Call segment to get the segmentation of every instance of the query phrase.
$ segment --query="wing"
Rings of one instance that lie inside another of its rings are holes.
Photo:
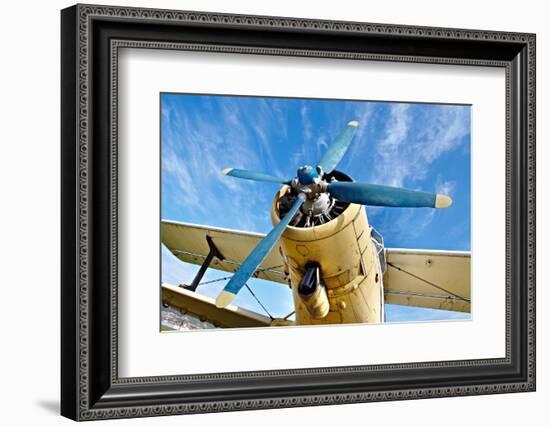
[[[385,303],[464,312],[470,312],[471,279],[470,274],[470,252],[413,250],[403,249],[385,249],[387,268],[384,277]]]
[[[262,234],[176,222],[168,221],[161,221],[161,239],[163,244],[177,257],[184,262],[201,265],[210,251],[206,236],[210,237],[213,243],[224,258],[224,261],[216,258],[210,263],[210,267],[230,273],[234,273],[254,248],[266,236]],[[283,260],[281,256],[279,242],[273,248],[270,253],[260,265],[254,276],[259,278],[281,283],[288,284],[288,280],[284,270]]]
[[[278,325],[291,325],[292,321],[281,319],[272,319],[268,317],[246,309],[232,305],[222,309],[216,307],[214,299],[188,290],[174,285],[162,283],[162,297],[163,303],[171,306],[184,313],[189,314],[203,321],[207,321],[217,327],[231,328],[244,327],[256,327]]]

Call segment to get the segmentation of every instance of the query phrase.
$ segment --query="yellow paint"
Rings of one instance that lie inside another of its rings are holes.
[[[441,194],[436,194],[435,208],[447,208],[452,204],[452,200],[449,196]]]
[[[309,228],[301,228],[288,226],[280,241],[285,268],[289,273],[296,314],[296,324],[378,323],[382,321],[383,313],[383,296],[380,264],[371,240],[370,229],[364,207],[360,205],[350,204],[340,216],[322,225]],[[298,295],[297,288],[305,272],[305,264],[316,261],[320,266],[321,277],[325,284],[328,301],[328,312],[322,316],[306,302]],[[271,213],[272,222],[275,226],[279,221],[277,203],[289,188],[284,185],[274,198]]]
[[[221,308],[223,308],[229,305],[236,295],[232,293],[226,291],[222,291],[218,296],[216,299],[215,303],[216,307]]]

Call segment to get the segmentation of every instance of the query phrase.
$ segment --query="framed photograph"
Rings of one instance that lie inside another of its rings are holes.
[[[62,271],[61,294],[62,339],[61,414],[75,420],[133,417],[529,391],[535,391],[535,38],[533,34],[84,5],[76,5],[61,11],[62,87]]]

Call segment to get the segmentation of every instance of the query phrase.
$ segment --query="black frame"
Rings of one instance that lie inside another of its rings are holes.
[[[76,420],[252,409],[511,392],[535,390],[535,35],[530,34],[314,20],[82,5],[76,5],[61,12],[62,115],[61,120],[62,199],[61,366],[61,414]],[[117,372],[116,204],[117,200],[116,127],[117,50],[122,47],[227,51],[240,54],[293,55],[349,59],[493,66],[506,68],[507,137],[506,192],[506,224],[507,348],[506,358],[372,366],[359,366],[182,376],[119,378]]]

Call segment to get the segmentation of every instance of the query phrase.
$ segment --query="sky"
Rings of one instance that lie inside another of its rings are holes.
[[[470,106],[457,105],[227,96],[162,93],[160,101],[161,127],[161,219],[265,233],[271,230],[270,207],[278,185],[232,178],[222,174],[222,169],[229,167],[259,171],[289,179],[295,176],[297,167],[307,164],[315,166],[331,142],[350,120],[357,120],[359,124],[353,142],[338,168],[356,181],[395,186],[450,195],[454,203],[449,209],[366,207],[369,223],[382,234],[386,247],[470,251]],[[273,317],[283,317],[294,310],[288,286],[252,278],[248,285]],[[391,305],[386,305],[386,322],[406,321],[468,319],[469,314]],[[174,284],[190,283],[199,266],[182,263],[162,246],[162,281]],[[266,314],[245,286],[234,300],[233,304]],[[228,281],[224,280],[199,286],[198,292],[215,298]],[[202,281],[208,281],[229,277],[226,273],[209,269]]]

